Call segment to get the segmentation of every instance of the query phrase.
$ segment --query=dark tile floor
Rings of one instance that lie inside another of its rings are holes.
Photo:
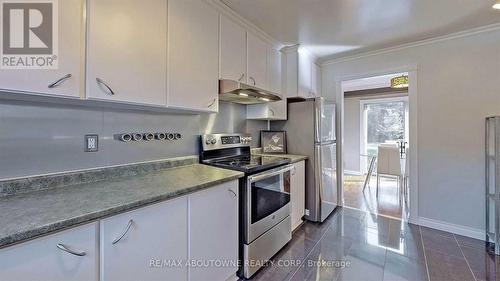
[[[306,222],[293,235],[292,241],[275,256],[269,264],[255,275],[252,280],[278,281],[285,280],[312,280],[379,281],[428,280],[435,281],[500,280],[500,274],[496,268],[500,268],[500,259],[486,253],[484,242],[436,230],[405,223],[395,219],[379,216],[348,208],[339,208],[322,224]]]

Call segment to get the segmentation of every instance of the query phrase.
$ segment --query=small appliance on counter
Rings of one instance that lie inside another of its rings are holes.
[[[246,177],[241,178],[239,184],[239,216],[240,236],[239,255],[241,267],[238,273],[240,277],[249,278],[259,270],[263,261],[269,260],[274,255],[291,240],[290,193],[290,178],[292,167],[289,159],[276,156],[258,156],[252,155],[250,150],[251,136],[246,134],[212,134],[201,136],[201,152],[200,159],[201,163],[217,167],[244,172]]]
[[[287,143],[287,151],[292,154],[307,155],[309,160],[306,166],[306,203],[305,218],[311,221],[322,222],[333,212],[337,205],[338,196],[337,192],[336,145],[336,134],[335,103],[321,98],[314,98],[288,104],[288,120],[273,122],[271,128],[275,130],[282,130],[286,131]]]

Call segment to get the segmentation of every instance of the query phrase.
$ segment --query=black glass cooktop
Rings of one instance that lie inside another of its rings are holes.
[[[242,171],[246,173],[253,173],[259,171],[276,167],[290,163],[290,159],[276,156],[270,156],[242,155],[240,156],[223,158],[221,159],[216,159],[204,162],[207,164],[223,168],[235,170]]]

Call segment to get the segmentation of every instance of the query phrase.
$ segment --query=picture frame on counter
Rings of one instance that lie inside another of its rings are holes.
[[[286,131],[278,131],[262,130],[260,133],[260,138],[261,142],[262,152],[268,154],[286,154],[287,152]]]

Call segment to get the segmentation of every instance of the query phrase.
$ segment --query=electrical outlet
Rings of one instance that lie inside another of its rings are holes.
[[[305,209],[305,216],[309,216],[310,214],[310,210],[309,209]]]
[[[98,150],[98,135],[85,135],[85,152],[97,152]]]

